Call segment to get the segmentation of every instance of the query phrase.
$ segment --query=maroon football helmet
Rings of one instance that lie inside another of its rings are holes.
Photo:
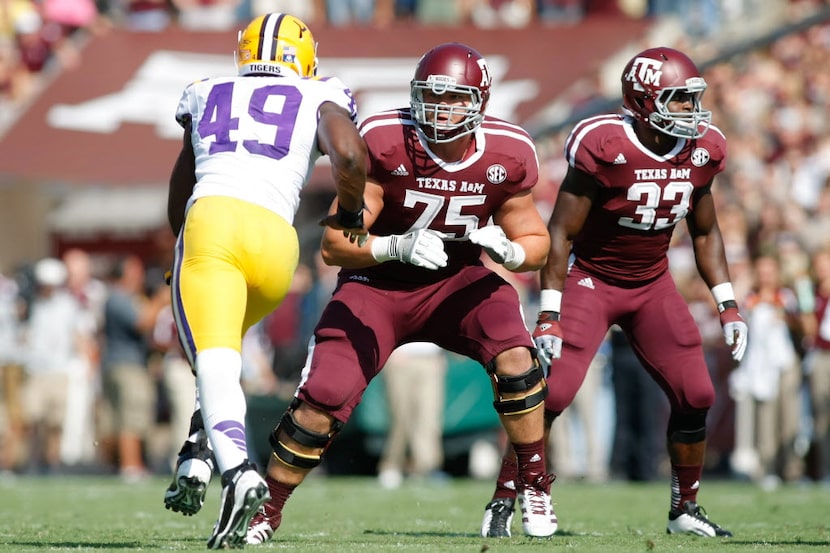
[[[707,132],[711,122],[711,111],[702,110],[701,99],[707,85],[693,61],[682,52],[666,47],[659,47],[645,50],[633,57],[626,66],[621,77],[624,110],[635,118],[668,135],[683,138],[699,138]],[[672,100],[689,101],[692,106],[692,111],[670,112],[667,107]]]
[[[490,83],[492,79],[484,57],[475,49],[459,43],[447,43],[438,46],[424,54],[418,64],[411,85],[411,110],[418,127],[422,130],[427,140],[434,142],[449,142],[475,131],[482,121],[489,96]],[[439,96],[446,94],[461,94],[469,96],[469,101],[465,101],[463,106],[456,103],[428,103],[423,100],[425,90]],[[459,115],[463,116],[460,121],[453,122]]]

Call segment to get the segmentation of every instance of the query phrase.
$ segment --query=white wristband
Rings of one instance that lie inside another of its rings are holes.
[[[526,253],[520,244],[511,241],[512,254],[510,258],[506,259],[504,263],[504,267],[510,270],[515,270],[523,264],[526,258]]]
[[[540,293],[540,304],[539,311],[550,311],[561,312],[561,304],[562,292],[554,289],[542,289]]]
[[[710,290],[716,304],[720,304],[726,301],[734,301],[735,297],[731,282],[725,282],[712,287]]]
[[[390,244],[394,236],[375,236],[371,244],[371,252],[373,257],[377,262],[382,263],[393,260],[397,258],[389,253],[390,248]]]

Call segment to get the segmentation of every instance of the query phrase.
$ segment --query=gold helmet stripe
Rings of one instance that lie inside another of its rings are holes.
[[[265,17],[260,32],[258,59],[263,60],[275,61],[277,52],[277,43],[276,36],[285,14],[270,14]]]

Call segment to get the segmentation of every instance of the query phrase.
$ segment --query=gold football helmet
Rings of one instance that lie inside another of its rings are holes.
[[[317,45],[309,28],[299,19],[291,15],[280,13],[273,13],[255,18],[244,30],[239,32],[236,60],[240,75],[260,74],[271,75],[284,74],[285,68],[289,69],[301,77],[312,77],[316,75],[317,65],[316,49]]]

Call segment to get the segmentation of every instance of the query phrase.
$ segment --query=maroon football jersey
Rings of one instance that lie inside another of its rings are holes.
[[[368,118],[359,127],[368,147],[369,161],[368,177],[382,186],[384,191],[384,207],[369,231],[374,235],[383,236],[406,233],[419,228],[429,228],[449,235],[445,246],[449,259],[447,267],[435,271],[394,261],[363,269],[341,271],[341,276],[368,282],[379,281],[409,283],[431,283],[456,273],[462,266],[480,263],[481,248],[465,239],[471,232],[487,225],[494,213],[510,197],[535,185],[538,178],[538,161],[534,144],[528,133],[518,126],[487,116],[475,134],[475,151],[462,161],[447,163],[432,155],[420,138],[408,108],[379,113]]]
[[[611,282],[637,283],[653,279],[668,269],[667,252],[674,227],[692,210],[698,193],[705,190],[712,177],[724,169],[726,158],[726,139],[718,128],[712,125],[706,135],[697,139],[678,139],[676,146],[666,155],[657,155],[642,145],[635,135],[631,118],[622,115],[610,114],[586,119],[577,124],[565,142],[565,155],[571,166],[594,176],[601,188],[581,232],[573,241],[573,251],[577,264]]]

